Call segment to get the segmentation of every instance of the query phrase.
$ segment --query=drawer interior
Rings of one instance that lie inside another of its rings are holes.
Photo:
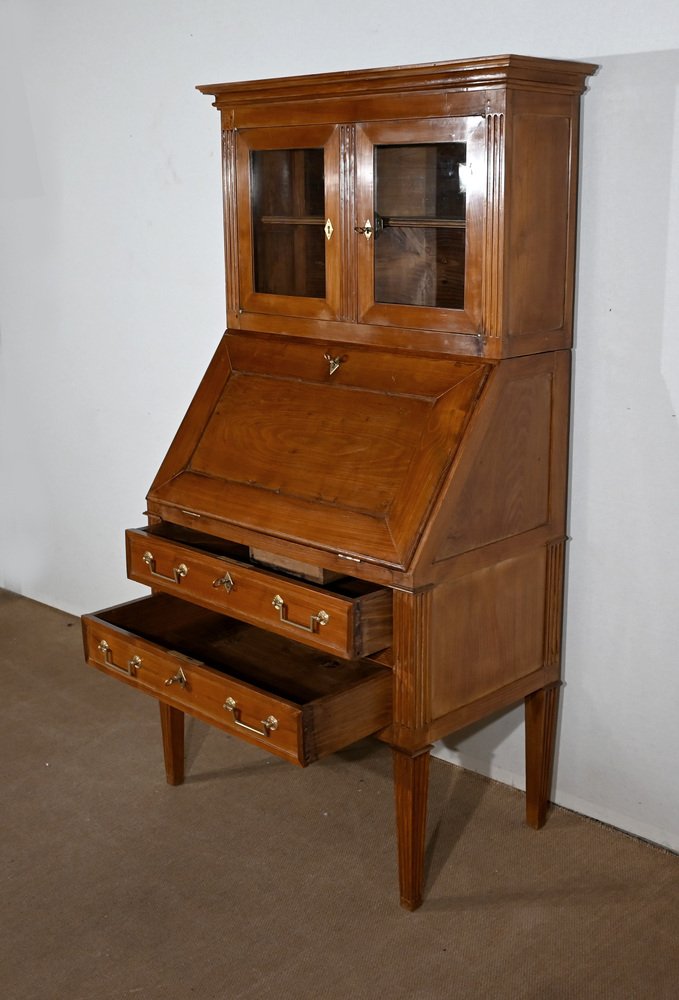
[[[261,563],[252,559],[249,547],[164,521],[160,524],[138,529],[148,535],[150,543],[154,537],[190,547],[206,554],[224,558],[263,570]],[[289,577],[293,580],[303,579],[306,586],[310,589],[317,588],[320,594],[324,592],[351,599],[356,599],[383,589],[380,585],[346,576],[342,576],[322,584],[311,582],[301,573],[279,568],[274,569],[264,568],[267,572],[274,572],[278,578]]]
[[[231,677],[250,684],[299,705],[337,694],[389,669],[369,659],[342,660],[251,625],[202,608],[165,594],[156,594],[147,598],[99,612],[98,619],[166,649],[181,653]]]

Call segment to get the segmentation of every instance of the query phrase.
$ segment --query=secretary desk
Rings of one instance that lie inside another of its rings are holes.
[[[219,111],[222,135],[227,317],[224,335],[147,496],[147,525],[126,532],[128,577],[152,588],[150,596],[82,618],[89,664],[158,700],[168,782],[184,780],[184,714],[190,714],[302,767],[373,733],[393,749],[401,903],[412,910],[421,904],[429,758],[432,742],[517,703],[525,702],[527,821],[536,828],[544,823],[548,801],[560,672],[580,98],[593,65],[515,56],[501,57],[200,87]]]

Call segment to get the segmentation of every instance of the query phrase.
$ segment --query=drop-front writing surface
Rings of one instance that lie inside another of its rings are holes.
[[[205,414],[191,429],[191,439],[172,449],[148,496],[149,509],[167,519],[185,524],[187,516],[209,517],[222,536],[231,537],[235,528],[262,532],[277,539],[286,538],[302,545],[406,569],[442,482],[457,453],[466,426],[482,392],[491,366],[475,361],[445,357],[419,358],[363,348],[357,345],[334,345],[337,367],[331,374],[330,347],[287,338],[280,343],[256,335],[227,335],[221,353],[229,356],[220,383],[199,392],[193,406]],[[222,358],[218,355],[212,365],[217,370]]]
[[[591,65],[513,56],[205,87],[220,111],[223,141],[228,328],[147,495],[148,527],[127,532],[128,576],[152,588],[153,597],[84,618],[85,655],[92,666],[159,701],[167,781],[183,781],[186,713],[303,766],[372,733],[393,747],[401,904],[414,910],[423,900],[429,749],[433,741],[525,700],[527,822],[542,826],[548,807],[561,658],[579,100]]]

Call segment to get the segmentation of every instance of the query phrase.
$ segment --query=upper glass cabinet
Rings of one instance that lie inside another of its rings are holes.
[[[307,126],[242,130],[237,137],[237,176],[240,307],[244,313],[316,320],[320,319],[459,333],[477,333],[480,323],[481,251],[485,181],[484,120],[479,116],[438,119],[371,122],[348,127],[340,150],[339,126]]]
[[[359,282],[359,318],[361,322],[476,332],[480,318],[480,274],[483,203],[485,180],[484,121],[480,118],[435,119],[427,121],[373,123],[360,126],[356,135],[359,184],[357,189]]]
[[[339,211],[338,165],[339,155],[336,127],[301,127],[281,129],[261,129],[240,133],[238,149],[238,180],[241,307],[247,311],[306,317],[331,319],[337,317],[339,296],[339,234],[335,232]]]
[[[325,217],[325,186],[324,153],[322,148],[285,148],[272,150],[255,150],[251,153],[252,217],[254,267],[254,291],[260,293],[325,299],[326,294],[325,244],[331,223]]]
[[[465,239],[466,217],[466,144],[462,142],[377,146],[374,151],[374,297],[376,302],[455,309],[464,309]]]
[[[570,348],[572,337],[580,99],[595,65],[512,55],[212,85],[198,88],[214,97],[221,116],[224,175],[228,328],[326,342],[325,354],[333,342],[365,344],[410,352],[422,351],[497,359]]]

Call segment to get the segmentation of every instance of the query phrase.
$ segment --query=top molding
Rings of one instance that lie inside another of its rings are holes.
[[[540,89],[561,93],[582,94],[586,88],[586,78],[598,71],[596,64],[513,55],[503,55],[456,61],[285,77],[243,82],[200,85],[196,88],[204,94],[214,96],[217,107],[349,96],[375,96],[397,91],[413,92],[451,90],[463,91],[497,87]]]

